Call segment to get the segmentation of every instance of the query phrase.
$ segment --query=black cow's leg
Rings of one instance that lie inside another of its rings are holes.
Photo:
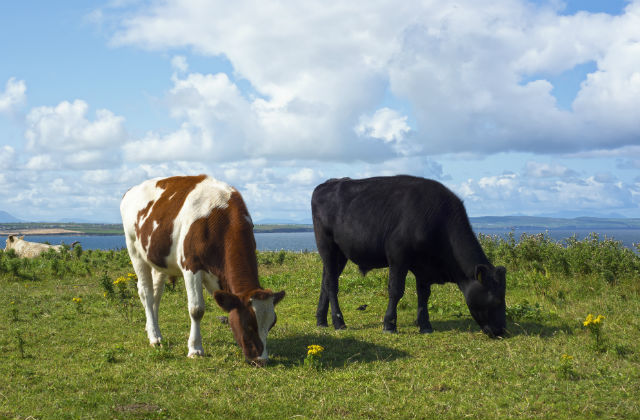
[[[405,281],[408,270],[404,266],[390,265],[389,270],[389,280],[388,289],[389,297],[388,306],[384,317],[383,326],[383,331],[393,333],[397,332],[397,305],[400,299],[403,297],[405,289]]]
[[[316,314],[317,326],[328,327],[327,316],[328,315],[329,303],[328,293],[326,290],[324,285],[325,283],[324,279],[325,275],[324,273],[325,269],[323,269],[323,278],[321,286],[321,290]]]
[[[316,314],[317,322],[317,326],[328,326],[327,321],[327,317],[329,304],[331,304],[332,322],[335,329],[342,329],[346,328],[341,310],[340,309],[337,296],[339,287],[338,279],[346,264],[347,259],[341,251],[334,245],[328,249],[324,247],[319,248],[320,253],[323,260],[323,274],[321,291]]]
[[[431,292],[430,285],[425,278],[416,275],[417,303],[417,324],[420,329],[420,333],[431,333],[434,332],[429,319],[428,306],[428,302]]]

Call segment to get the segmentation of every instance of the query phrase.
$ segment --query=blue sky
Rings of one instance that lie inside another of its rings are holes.
[[[37,1],[0,3],[0,209],[26,220],[51,221],[66,219],[117,222],[119,199],[129,187],[149,177],[205,172],[230,183],[242,192],[255,221],[310,221],[309,199],[314,186],[330,177],[359,177],[408,173],[440,180],[464,199],[469,215],[640,216],[640,1],[610,0],[464,0],[453,2],[403,2],[401,6],[378,2],[209,2],[205,9],[199,1],[118,0],[105,2],[69,1],[60,3]]]

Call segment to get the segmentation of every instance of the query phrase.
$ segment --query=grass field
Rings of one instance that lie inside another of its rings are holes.
[[[10,253],[0,252],[0,418],[33,419],[64,418],[377,418],[640,418],[640,257],[619,244],[593,236],[585,240],[557,244],[544,235],[505,239],[482,237],[482,243],[494,263],[507,265],[508,337],[494,341],[480,332],[455,285],[433,286],[429,307],[435,333],[421,336],[413,323],[416,309],[415,280],[410,276],[398,313],[398,335],[382,334],[381,321],[386,305],[386,270],[375,270],[363,277],[350,263],[341,278],[340,299],[348,329],[340,331],[315,327],[315,316],[322,266],[317,253],[258,253],[262,286],[288,292],[277,308],[278,322],[269,335],[270,362],[264,369],[246,365],[228,327],[217,318],[224,314],[209,296],[202,327],[205,358],[186,359],[189,323],[184,286],[180,281],[166,290],[160,308],[160,324],[166,344],[157,350],[148,346],[143,309],[138,299],[126,251],[83,251],[78,247],[62,255],[53,253],[31,260],[21,260]],[[316,343],[325,349],[313,363],[304,363],[308,346]],[[598,324],[583,326],[588,314],[605,316]]]

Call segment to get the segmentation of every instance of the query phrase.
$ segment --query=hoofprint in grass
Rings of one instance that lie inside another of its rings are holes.
[[[602,325],[605,318],[602,314],[595,317],[590,313],[583,322],[583,326],[587,328],[594,337],[594,347],[596,351],[604,352],[606,349],[603,342],[601,334]]]
[[[312,368],[318,368],[321,366],[321,362],[322,352],[324,351],[324,347],[314,344],[307,346],[307,354],[304,360],[304,366]]]

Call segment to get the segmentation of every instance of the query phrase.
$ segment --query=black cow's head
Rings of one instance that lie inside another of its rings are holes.
[[[504,335],[506,327],[506,306],[505,302],[506,282],[506,269],[500,266],[494,267],[487,265],[481,264],[476,266],[475,273],[475,280],[470,282],[464,291],[466,302],[472,316],[486,334],[493,338]]]

